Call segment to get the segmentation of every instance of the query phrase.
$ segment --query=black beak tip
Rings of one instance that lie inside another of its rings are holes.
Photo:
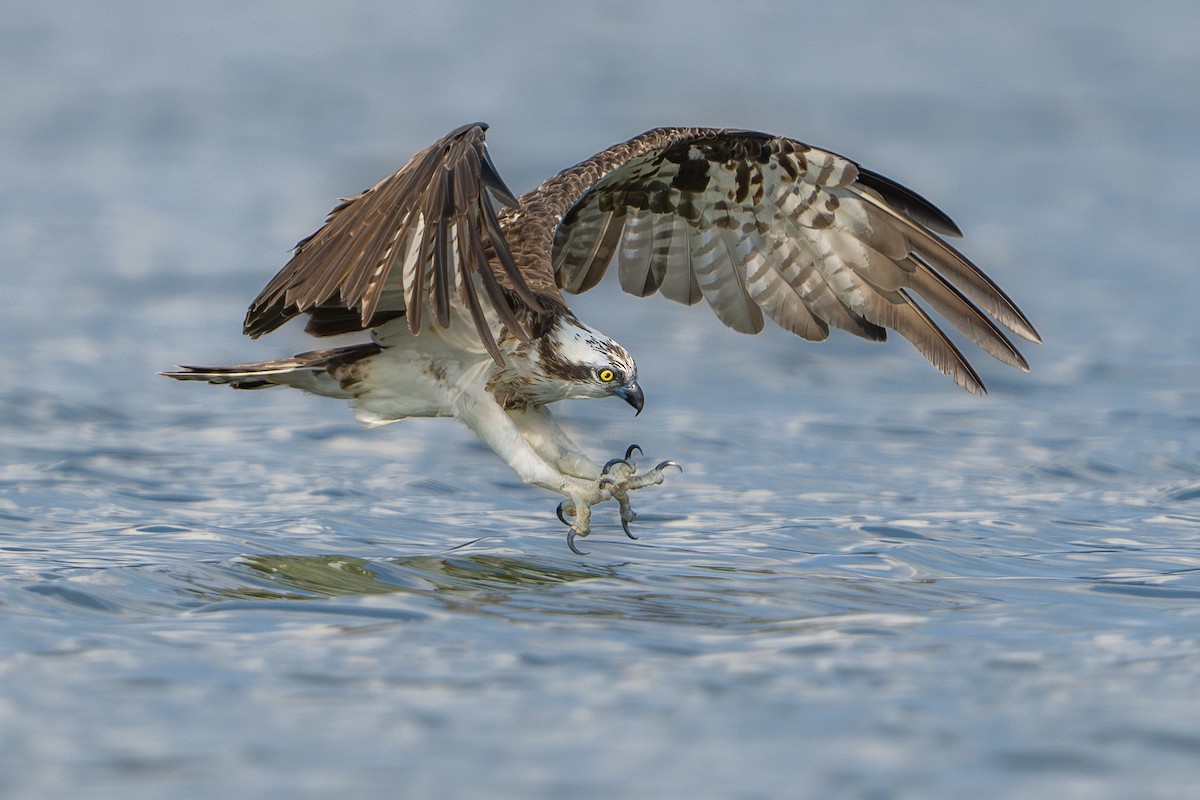
[[[635,416],[639,415],[643,409],[644,405],[644,395],[640,387],[636,382],[619,389],[615,392],[619,396],[635,409]]]

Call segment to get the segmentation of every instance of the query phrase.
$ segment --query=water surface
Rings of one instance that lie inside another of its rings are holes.
[[[1,27],[0,250],[8,290],[0,333],[0,795],[11,798],[316,797],[1193,797],[1200,785],[1200,294],[1195,280],[1198,62],[1190,4],[1092,5],[1092,17],[1042,4],[807,6],[597,3],[579,10],[538,2],[517,18],[471,1],[431,9],[302,3],[167,8],[127,2],[89,8],[12,8]],[[611,509],[598,510],[587,558],[568,552],[551,496],[524,486],[463,429],[436,419],[362,431],[340,403],[282,392],[236,393],[155,378],[169,365],[265,358],[309,347],[295,330],[250,343],[238,335],[244,306],[339,195],[361,190],[448,128],[487,118],[493,156],[515,189],[658,123],[723,124],[778,131],[844,152],[934,198],[968,231],[963,246],[1023,305],[1046,338],[1027,376],[975,357],[991,395],[964,396],[901,341],[881,348],[840,336],[817,348],[774,330],[754,340],[727,332],[705,312],[601,290],[578,303],[582,317],[625,343],[638,357],[648,408],[636,421],[622,403],[572,403],[560,411],[602,461],[639,442],[649,462],[675,457],[687,471],[636,497],[639,541],[625,539]]]

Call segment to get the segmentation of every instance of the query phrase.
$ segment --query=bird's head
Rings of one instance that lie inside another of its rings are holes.
[[[571,318],[566,316],[557,318],[527,352],[528,359],[525,364],[515,364],[510,383],[516,388],[517,382],[524,383],[517,391],[528,403],[541,404],[569,398],[597,398],[615,396],[624,400],[641,413],[645,396],[637,382],[637,369],[633,357],[619,343]]]

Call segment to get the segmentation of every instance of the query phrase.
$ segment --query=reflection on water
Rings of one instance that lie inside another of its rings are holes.
[[[674,564],[645,583],[617,566],[585,565],[570,567],[541,564],[525,559],[491,555],[472,554],[437,557],[423,556],[370,561],[350,556],[257,556],[240,559],[238,564],[253,571],[256,583],[218,590],[220,597],[273,600],[400,593],[423,596],[447,608],[463,611],[470,610],[519,618],[560,616],[623,619],[706,625],[757,625],[770,620],[752,614],[744,602],[750,593],[768,599],[773,586],[756,583],[741,586],[737,569]],[[771,575],[766,571],[755,571],[754,579]]]
[[[270,555],[243,558],[241,563],[272,584],[300,590],[306,594],[289,593],[284,596],[258,587],[222,591],[229,596],[278,598],[286,596],[297,599],[316,596],[380,594],[395,592],[429,593],[437,595],[446,601],[498,602],[515,591],[556,585],[596,577],[600,572],[545,566],[518,559],[481,555],[469,555],[458,557],[415,557],[376,562],[350,556],[327,555],[306,557]]]
[[[973,598],[959,587],[929,579],[899,579],[913,570],[893,558],[896,574],[881,583],[862,580],[841,572],[853,559],[816,556],[804,559],[803,578],[794,572],[799,565],[740,569],[694,556],[647,554],[650,570],[643,564],[561,566],[506,556],[479,554],[407,557],[371,560],[345,555],[294,556],[270,555],[244,557],[207,579],[214,584],[204,588],[195,575],[188,579],[197,593],[211,600],[234,599],[274,601],[399,594],[425,598],[447,609],[494,614],[514,619],[582,618],[705,627],[743,633],[789,630],[837,630],[867,617],[890,618],[904,624],[934,611],[970,608],[986,601]],[[883,579],[885,572],[860,559],[854,568],[865,568]],[[879,554],[867,550],[865,557],[875,563]],[[354,607],[339,607],[339,613],[354,614]],[[208,610],[221,610],[220,602]]]

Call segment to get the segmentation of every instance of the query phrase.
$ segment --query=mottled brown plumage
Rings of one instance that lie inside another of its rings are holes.
[[[912,297],[917,296],[997,359],[1026,370],[1025,360],[987,314],[1028,340],[1039,341],[1033,327],[1005,293],[937,234],[960,235],[952,220],[919,195],[840,156],[792,140],[749,131],[663,127],[614,146],[558,174],[516,201],[497,173],[484,147],[485,124],[460,127],[416,156],[401,169],[362,194],[339,203],[321,229],[298,245],[293,257],[253,303],[246,317],[245,332],[258,337],[300,313],[310,314],[309,333],[327,335],[372,328],[401,315],[414,335],[428,324],[449,325],[451,303],[467,308],[485,347],[499,365],[504,360],[487,319],[490,310],[517,339],[536,339],[554,315],[569,313],[560,289],[576,294],[595,286],[615,259],[624,290],[642,296],[656,292],[689,306],[704,298],[727,326],[747,334],[760,331],[766,317],[804,338],[819,342],[833,325],[872,340],[883,340],[889,327],[907,337],[936,366],[970,391],[982,390],[982,381],[957,348]],[[492,199],[506,205],[496,214]]]

